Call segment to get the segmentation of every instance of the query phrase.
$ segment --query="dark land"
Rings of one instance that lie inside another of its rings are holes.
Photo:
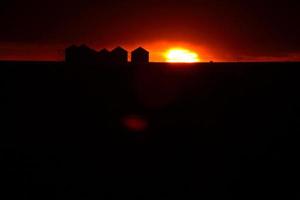
[[[0,101],[1,125],[0,152],[2,192],[3,199],[173,199],[271,199],[275,197],[283,199],[299,199],[299,141],[300,103],[299,85],[300,63],[214,63],[192,64],[167,64],[153,63],[142,65],[73,65],[57,62],[0,62]],[[129,125],[123,122],[130,117],[137,119],[137,124]]]

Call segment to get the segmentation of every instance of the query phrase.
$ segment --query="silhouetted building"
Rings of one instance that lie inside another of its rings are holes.
[[[107,49],[103,49],[98,52],[93,49],[92,49],[85,45],[77,46],[73,45],[65,49],[65,61],[69,63],[80,63],[87,64],[108,63],[127,63],[128,61],[128,52],[124,49],[120,47],[113,49],[110,53]],[[142,50],[138,50],[137,53],[141,55],[143,54]]]
[[[74,63],[78,61],[77,58],[78,60],[79,54],[78,47],[75,45],[73,45],[65,49],[65,61],[69,63]]]
[[[82,45],[78,47],[74,45],[72,45],[65,50],[65,61],[71,63],[96,63],[97,59],[97,52],[94,50],[85,45]]]
[[[128,52],[124,49],[120,47],[116,47],[118,48],[113,49],[110,54],[111,56],[110,55],[111,62],[116,63],[127,63],[128,61]]]
[[[85,45],[81,45],[78,49],[79,53],[79,62],[82,63],[96,63],[96,58],[97,52],[94,50]]]
[[[106,49],[105,48],[103,49],[98,52],[97,53],[97,63],[107,63],[111,61],[110,56],[110,52]]]
[[[145,63],[149,63],[149,52],[143,48],[141,47],[138,48],[131,52],[131,62],[134,63],[144,64]]]

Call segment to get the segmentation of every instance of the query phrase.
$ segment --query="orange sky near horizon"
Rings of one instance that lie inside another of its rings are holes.
[[[275,0],[269,1],[253,0],[249,1],[189,0],[164,1],[160,0],[121,0],[99,1],[55,0],[46,0],[42,1],[34,0],[27,1],[5,0],[0,9],[0,22],[2,26],[0,33],[0,60],[21,60],[62,61],[64,57],[64,50],[67,46],[85,44],[97,50],[104,48],[111,49],[117,46],[125,47],[129,52],[140,46],[150,51],[150,62],[165,62],[164,52],[171,48],[180,48],[189,50],[197,53],[203,62],[211,61],[218,62],[275,61],[300,61],[300,29],[298,25],[300,17],[299,13],[300,5],[299,1],[279,1]]]
[[[217,51],[217,49],[211,49],[206,46],[197,45],[187,42],[178,41],[174,41],[160,40],[162,41],[147,42],[143,42],[132,44],[127,44],[119,45],[124,48],[129,51],[129,61],[130,59],[130,52],[136,48],[140,46],[146,49],[150,52],[150,62],[166,62],[166,58],[165,55],[166,51],[172,48],[177,48],[186,49],[191,51],[197,53],[199,57],[201,62],[208,62],[212,61],[217,62],[261,62],[268,61],[273,62],[280,61],[300,61],[300,52],[298,53],[290,54],[282,56],[273,57],[269,56],[242,56],[244,57],[233,56],[224,52]],[[64,48],[69,45],[62,45],[56,44],[50,45],[28,44],[24,45],[12,44],[4,44],[0,46],[0,60],[32,61],[64,61]],[[95,50],[99,50],[103,48],[107,48],[109,50],[115,48],[118,44],[108,46],[92,45],[86,44]]]
[[[2,45],[2,49],[0,49],[0,60],[43,60],[49,61],[64,60],[64,48],[68,46],[56,45],[33,45],[27,44],[29,45],[5,44],[7,45]],[[125,48],[129,53],[129,61],[130,59],[130,52],[139,47],[140,46],[146,49],[150,52],[150,62],[166,62],[165,54],[168,49],[175,48],[180,48],[189,50],[197,53],[202,61],[206,61],[215,60],[211,53],[209,52],[207,48],[202,47],[185,42],[163,41],[157,41],[153,42],[144,42],[133,44],[127,44],[119,45]],[[120,46],[117,44],[108,46],[92,45],[86,44],[95,50],[99,50],[103,48],[108,48],[106,49],[111,50],[117,46]]]

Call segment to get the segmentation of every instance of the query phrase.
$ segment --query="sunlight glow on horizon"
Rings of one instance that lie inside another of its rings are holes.
[[[187,49],[181,48],[172,48],[168,50],[164,53],[165,60],[166,62],[175,63],[191,63],[200,62],[201,60],[199,57],[199,55],[197,53]]]

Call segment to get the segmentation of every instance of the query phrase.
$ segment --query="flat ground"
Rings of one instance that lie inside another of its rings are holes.
[[[154,63],[146,65],[74,65],[52,62],[0,62],[0,114],[1,118],[0,135],[1,182],[5,184],[0,195],[8,196],[2,199],[176,199],[270,199],[274,197],[285,199],[299,199],[299,188],[296,183],[299,179],[299,150],[300,100],[299,87],[300,63],[238,63],[166,64]]]

